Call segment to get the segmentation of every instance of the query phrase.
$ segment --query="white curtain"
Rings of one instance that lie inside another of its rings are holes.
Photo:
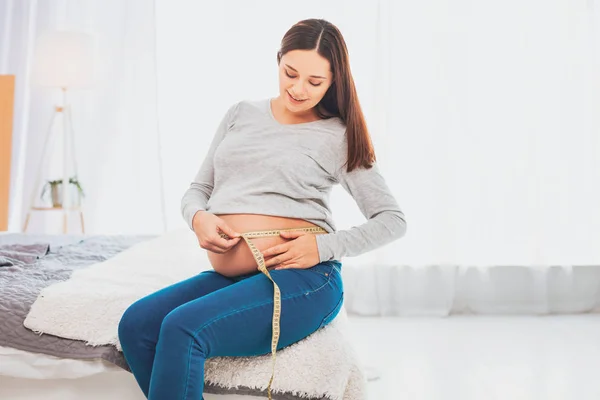
[[[95,43],[95,81],[90,90],[69,92],[69,101],[72,111],[79,177],[85,193],[84,205],[86,232],[112,234],[157,234],[163,232],[165,227],[162,199],[162,188],[156,105],[155,32],[154,2],[142,0],[79,1],[73,0],[26,0],[20,1],[0,0],[0,9],[5,23],[0,42],[0,53],[3,57],[3,72],[17,75],[17,88],[10,211],[11,217],[9,231],[19,231],[29,207],[32,190],[39,191],[34,186],[44,141],[54,106],[61,102],[59,89],[36,87],[30,78],[37,38],[45,31],[62,30],[84,32],[93,36]],[[32,214],[29,232],[61,233],[60,214],[51,212]],[[78,222],[75,214],[69,232],[77,232]],[[60,132],[60,117],[54,128]],[[55,154],[51,163],[60,163]]]
[[[594,57],[594,7],[587,1],[473,3],[469,1],[380,2],[309,2],[295,13],[275,2],[262,2],[262,7],[232,0],[218,4],[158,1],[157,20],[161,133],[167,166],[169,225],[180,223],[177,205],[181,192],[198,166],[215,127],[228,104],[239,99],[277,95],[275,54],[284,31],[293,23],[305,17],[324,17],[339,25],[348,42],[354,75],[383,170],[408,219],[407,236],[368,257],[382,264],[406,263],[415,266],[436,263],[490,265],[507,264],[530,265],[598,263],[600,256],[600,136],[593,118],[598,102],[598,75]],[[341,229],[363,222],[351,199],[338,189],[333,203],[336,220]]]
[[[407,237],[384,256],[384,260],[415,265],[433,263],[492,265],[504,264],[531,265],[600,263],[600,141],[598,120],[594,118],[598,111],[598,69],[594,19],[598,12],[590,1],[505,1],[499,3],[431,0],[424,2],[385,2],[389,61],[383,98],[386,105],[386,128],[378,138],[385,166],[393,178],[391,182],[408,215],[409,231]]]
[[[23,187],[23,174],[27,137],[29,102],[29,72],[33,35],[31,22],[35,17],[35,5],[29,1],[0,0],[0,74],[8,74],[15,75],[14,111],[11,162],[11,173],[9,207],[9,231],[16,231],[20,223],[21,203]]]
[[[309,1],[299,10],[275,1],[252,3],[230,0],[218,4],[157,0],[157,45],[161,132],[165,164],[167,217],[169,227],[183,226],[178,209],[180,196],[199,165],[218,122],[230,103],[242,99],[277,95],[276,52],[284,32],[302,18],[323,17],[339,26],[349,45],[352,70],[383,171],[408,219],[407,236],[371,253],[345,260],[347,307],[352,312],[373,315],[446,315],[453,312],[522,312],[531,313],[580,312],[592,310],[600,302],[600,277],[593,266],[600,264],[600,137],[595,113],[598,109],[598,8],[592,1],[579,0],[479,3],[468,1],[427,0],[423,2]],[[332,193],[334,216],[340,230],[365,221],[351,198],[339,186]]]
[[[408,220],[407,236],[369,254],[344,260],[349,310],[364,314],[446,314],[460,310],[550,312],[591,310],[598,303],[600,282],[593,266],[600,265],[600,141],[597,116],[599,105],[599,7],[593,0],[475,2],[462,0],[392,1],[305,1],[300,7],[274,0],[203,2],[189,0],[123,1],[0,1],[2,32],[0,54],[3,70],[17,74],[16,162],[11,227],[18,229],[24,216],[42,139],[57,94],[31,86],[26,79],[36,35],[43,29],[77,29],[96,35],[98,42],[98,85],[91,91],[72,95],[82,182],[87,185],[86,209],[90,233],[156,233],[185,226],[179,211],[179,201],[201,162],[220,119],[231,102],[277,95],[276,52],[283,34],[294,23],[304,18],[323,17],[339,26],[349,46],[351,65],[381,167]],[[332,194],[333,215],[340,230],[365,222],[352,198],[337,186]]]

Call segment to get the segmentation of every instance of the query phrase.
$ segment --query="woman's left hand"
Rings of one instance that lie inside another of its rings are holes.
[[[263,257],[275,256],[264,263],[267,268],[275,266],[275,270],[292,268],[303,269],[309,268],[317,265],[320,261],[316,239],[315,235],[306,232],[298,231],[281,231],[280,236],[286,239],[290,239],[290,241],[279,245],[274,246],[262,252]]]

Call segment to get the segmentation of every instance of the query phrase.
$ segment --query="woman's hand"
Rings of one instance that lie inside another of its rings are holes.
[[[274,246],[262,252],[263,257],[275,256],[264,263],[267,268],[275,266],[275,270],[292,268],[305,269],[317,265],[320,261],[316,239],[314,234],[300,231],[282,231],[280,234],[283,238],[290,239],[290,241],[279,245]]]
[[[241,235],[228,226],[226,222],[213,214],[203,211],[198,211],[194,216],[192,221],[193,229],[198,239],[199,243],[202,248],[215,253],[222,254],[227,252],[237,244],[241,238]],[[231,239],[226,239],[220,236],[220,232],[224,233]]]

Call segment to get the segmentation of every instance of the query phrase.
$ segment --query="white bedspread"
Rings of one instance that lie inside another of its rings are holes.
[[[136,300],[164,287],[192,276],[210,267],[205,251],[198,247],[194,233],[187,229],[180,229],[151,240],[137,244],[108,260],[74,272],[69,280],[45,288],[33,305],[25,321],[25,326],[37,332],[85,341],[91,345],[113,344],[120,349],[117,332],[120,319],[126,308]],[[331,324],[300,342],[278,352],[273,390],[310,397],[326,396],[334,400],[362,400],[366,398],[366,380],[359,360],[344,334],[344,324],[347,318],[343,308],[339,316]],[[226,388],[241,386],[265,390],[270,377],[271,357],[267,355],[259,357],[235,358],[220,357],[207,360],[205,371],[205,381]]]

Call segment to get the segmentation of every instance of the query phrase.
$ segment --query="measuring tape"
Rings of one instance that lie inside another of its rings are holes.
[[[281,232],[303,232],[316,234],[327,233],[323,228],[317,227],[309,227],[307,228],[296,228],[277,230],[256,231],[243,233],[241,236],[248,245],[257,264],[259,270],[269,278],[273,284],[274,290],[274,299],[272,323],[272,337],[271,342],[272,364],[272,374],[267,389],[268,399],[272,400],[271,393],[271,386],[274,378],[276,354],[277,345],[279,340],[280,332],[281,300],[281,294],[278,286],[271,276],[265,265],[265,261],[262,254],[251,241],[250,239],[257,238],[279,236]],[[221,233],[220,236],[226,239],[231,239],[228,235]]]

